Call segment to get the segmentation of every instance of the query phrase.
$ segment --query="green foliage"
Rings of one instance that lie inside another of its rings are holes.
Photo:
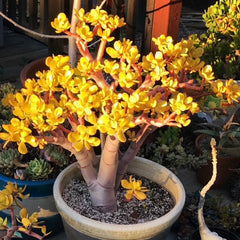
[[[170,148],[171,149],[179,143],[180,136],[181,132],[180,128],[172,127],[168,127],[167,130],[163,131],[164,130],[159,130],[157,140],[159,144],[164,145],[162,144],[169,146]]]
[[[69,164],[70,160],[69,154],[66,153],[62,147],[56,145],[50,144],[48,144],[44,149],[44,154],[47,161],[52,162],[56,165],[62,167],[67,166]]]
[[[219,196],[215,197],[211,197],[206,203],[205,208],[206,217],[205,217],[207,224],[211,225],[212,226],[219,226],[219,225],[226,229],[236,231],[240,231],[240,203],[236,202],[225,203],[227,202],[225,201],[224,201],[223,197]]]
[[[48,176],[52,171],[53,170],[50,164],[44,160],[43,159],[39,159],[35,158],[35,159],[30,161],[26,170],[28,175],[31,176],[32,179],[43,179],[48,177]]]
[[[2,103],[2,99],[6,97],[9,93],[15,93],[16,91],[16,90],[15,86],[10,83],[5,83],[1,85],[0,86],[0,119],[0,130],[2,130],[2,123],[8,123],[9,120],[13,117],[12,110],[9,106],[6,106]]]
[[[217,142],[217,144],[218,148],[224,151],[224,148],[227,148],[232,147],[230,148],[240,147],[240,107],[236,107],[231,113],[224,115],[217,115],[208,113],[208,122],[201,123],[197,126],[200,128],[196,130],[195,133],[200,134],[205,134],[211,137],[214,137]]]
[[[211,5],[203,15],[203,19],[206,25],[207,29],[207,33],[202,35],[200,38],[202,43],[205,47],[205,50],[202,58],[207,64],[211,64],[215,73],[215,77],[220,78],[229,78],[240,79],[240,74],[239,70],[240,62],[240,51],[239,53],[240,45],[240,0],[218,0],[215,4]]]
[[[14,161],[20,157],[20,154],[17,149],[14,149],[11,148],[7,149],[3,149],[0,153],[0,168],[4,171],[2,172],[6,174],[10,171],[16,167]]]
[[[203,165],[207,164],[209,156],[205,151],[202,156],[197,156],[193,153],[187,153],[182,145],[183,140],[181,137],[181,129],[178,128],[168,127],[165,131],[160,129],[157,133],[157,137],[150,143],[143,146],[139,151],[138,155],[149,159],[159,163],[172,169],[183,167],[187,167],[196,169]]]
[[[209,96],[208,96],[204,102],[204,107],[210,109],[217,108],[221,107],[221,99],[213,96],[211,95]]]
[[[240,45],[240,0],[218,0],[215,4],[211,5],[203,15],[203,19],[206,25],[207,29],[207,33],[202,35],[200,38],[202,43],[205,47],[205,50],[202,58],[207,64],[211,64],[215,73],[215,77],[220,78],[229,78],[240,79],[240,73],[239,69],[240,63],[240,51],[239,53]]]

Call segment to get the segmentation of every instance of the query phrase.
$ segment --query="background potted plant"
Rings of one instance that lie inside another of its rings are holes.
[[[195,41],[190,38],[174,44],[172,38],[161,35],[158,39],[153,39],[159,50],[142,57],[142,62],[137,47],[132,45],[131,41],[126,39],[116,41],[110,45],[114,38],[110,35],[115,29],[125,25],[124,21],[117,16],[111,16],[105,11],[98,7],[86,14],[83,8],[75,13],[78,19],[76,27],[76,33],[69,32],[70,24],[65,14],[61,12],[51,25],[59,32],[63,32],[74,38],[80,55],[76,69],[71,67],[68,56],[55,56],[46,58],[46,64],[50,69],[36,74],[37,79],[27,79],[24,88],[14,95],[8,96],[6,100],[12,108],[15,116],[9,125],[3,125],[5,132],[0,133],[0,137],[6,141],[5,145],[12,141],[18,143],[19,153],[26,154],[28,150],[27,145],[43,148],[47,144],[59,145],[68,151],[76,157],[77,162],[62,172],[54,186],[54,191],[57,206],[65,221],[65,228],[73,230],[84,223],[76,224],[76,219],[72,219],[66,212],[76,215],[68,208],[62,209],[62,192],[65,184],[61,180],[71,181],[71,174],[80,173],[87,184],[91,199],[92,207],[107,212],[116,210],[116,197],[115,192],[129,166],[131,171],[135,173],[134,168],[144,174],[151,175],[167,188],[168,182],[173,183],[178,181],[174,174],[162,168],[151,166],[150,162],[135,157],[144,141],[148,136],[158,128],[164,126],[174,126],[178,127],[187,126],[190,122],[190,115],[200,110],[196,100],[201,97],[210,94],[220,94],[230,102],[235,101],[240,94],[240,87],[232,81],[213,81],[214,77],[211,66],[205,64],[200,59],[203,52],[202,48],[195,47]],[[150,235],[140,236],[139,232],[145,232],[145,228],[140,227],[137,231],[135,225],[130,227],[130,231],[138,234],[140,239],[152,237],[158,234],[156,229],[165,231],[167,222],[173,223],[180,213],[184,203],[184,191],[180,183],[174,190],[168,189],[174,195],[176,206],[166,216],[161,229],[158,225],[153,229],[157,221],[150,222]],[[91,220],[79,215],[79,218],[87,221],[84,232],[95,238],[103,237],[104,228],[93,230],[98,221],[88,224]],[[93,56],[88,48],[88,43],[98,37],[100,38],[97,54]],[[126,239],[126,224],[122,229],[121,225],[117,227],[124,236],[118,234],[115,238]],[[155,178],[151,170],[140,169],[141,164],[145,167],[156,168],[160,174]],[[101,157],[97,158],[93,148],[101,145]],[[73,239],[74,234],[66,233]],[[140,192],[143,188],[137,184]],[[111,231],[110,239],[114,238]],[[70,176],[65,172],[70,170]],[[130,186],[136,186],[130,181]],[[168,219],[171,214],[173,219]]]
[[[183,168],[187,168],[195,170],[208,163],[209,154],[207,151],[203,151],[203,154],[199,155],[196,155],[194,150],[192,151],[194,144],[190,146],[188,145],[195,140],[187,139],[184,143],[184,138],[186,134],[183,133],[182,129],[174,127],[167,127],[166,129],[162,128],[155,132],[153,138],[148,138],[139,151],[138,156],[144,157],[148,159],[156,162],[166,167],[177,174],[178,169]]]
[[[214,4],[209,7],[203,14],[203,19],[205,23],[207,28],[207,32],[200,37],[200,42],[204,45],[205,49],[202,59],[208,64],[212,65],[215,76],[222,79],[232,78],[237,80],[240,79],[239,67],[240,65],[240,51],[239,53],[240,45],[239,37],[240,35],[240,0],[219,0]]]
[[[221,240],[230,239],[234,240],[239,238],[236,235],[229,231],[223,229],[217,228],[209,229],[205,221],[205,217],[203,213],[203,209],[205,202],[207,193],[214,183],[218,174],[217,169],[218,160],[217,157],[216,142],[214,138],[211,139],[212,157],[212,162],[213,168],[212,175],[208,182],[207,183],[201,190],[199,195],[198,212],[198,220],[199,230],[192,235],[191,239],[211,240],[209,239]],[[195,234],[199,232],[199,235]]]
[[[239,143],[240,131],[239,115],[240,111],[238,106],[234,108],[232,107],[228,109],[219,108],[208,112],[203,119],[203,123],[198,124],[198,129],[194,132],[198,135],[196,139],[196,150],[198,154],[202,153],[203,149],[209,151],[208,146],[211,137],[215,138],[217,142],[218,158],[218,175],[214,186],[222,187],[225,186],[230,177],[233,173],[233,169],[237,168],[240,164],[239,159],[240,141]],[[198,175],[201,181],[202,182],[206,182],[208,177],[211,173],[211,163],[198,169]]]

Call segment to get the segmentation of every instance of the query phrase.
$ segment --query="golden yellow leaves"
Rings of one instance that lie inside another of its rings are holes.
[[[16,118],[12,118],[11,123],[12,124],[4,124],[2,125],[3,129],[7,132],[1,132],[0,134],[0,138],[6,141],[4,145],[5,146],[6,146],[8,142],[17,142],[18,144],[18,150],[21,154],[25,154],[27,153],[27,149],[26,144],[27,143],[34,147],[38,146],[38,142],[36,138],[37,137],[32,136],[32,131],[29,127],[28,129],[28,122],[24,121],[25,120],[20,120]]]
[[[6,230],[7,228],[7,222],[8,220],[6,216],[4,220],[1,216],[0,218],[0,230]]]
[[[12,206],[13,202],[13,196],[10,194],[5,190],[4,192],[4,190],[0,192],[0,211],[1,211],[8,208]]]
[[[117,59],[121,58],[126,60],[126,61],[130,63],[134,63],[138,62],[139,58],[140,58],[140,54],[137,47],[132,45],[132,41],[129,40],[124,38],[123,41],[121,41],[119,40],[114,42],[114,48],[110,47],[107,48],[106,51],[113,59],[117,58]]]
[[[233,79],[229,79],[224,82],[220,80],[218,80],[214,82],[212,82],[212,87],[214,92],[218,97],[222,98],[224,94],[227,96],[227,100],[229,104],[233,103],[235,101],[237,102],[240,96],[240,87]]]
[[[94,60],[94,62],[88,61],[90,60],[85,57],[81,57],[78,63],[77,68],[79,72],[79,74],[83,76],[90,77],[92,73],[97,72],[101,70],[102,70],[103,67],[99,61],[95,62]]]
[[[117,136],[121,142],[125,142],[126,141],[126,137],[124,133],[130,128],[132,128],[136,125],[132,122],[133,117],[132,113],[127,111],[127,108],[125,104],[117,102],[112,105],[111,112],[106,113],[108,112],[103,111],[103,115],[99,117],[97,122],[97,126],[100,132],[105,133],[112,136],[117,135]]]
[[[147,197],[145,193],[145,192],[149,191],[149,190],[142,186],[142,182],[141,180],[137,180],[131,176],[130,175],[129,181],[128,181],[124,179],[121,182],[122,187],[126,189],[128,189],[125,195],[126,199],[129,201],[134,197],[135,197],[139,200],[145,200]]]
[[[21,199],[21,200],[25,199],[29,197],[29,194],[25,195],[23,195],[24,190],[25,192],[26,187],[22,188],[23,187],[18,187],[16,183],[8,182],[8,183],[5,187],[0,193],[0,208],[1,212],[2,210],[10,208],[12,206],[15,199]]]
[[[94,36],[92,31],[91,31],[89,26],[83,23],[82,24],[78,24],[76,28],[76,32],[81,38],[87,42],[91,42],[92,41]]]
[[[56,29],[56,33],[60,33],[65,31],[71,27],[71,25],[68,19],[64,13],[59,13],[57,17],[57,19],[56,17],[52,23],[51,21],[51,26]]]
[[[91,9],[90,13],[85,13],[85,9],[79,9],[81,10],[75,12],[76,15],[79,21],[78,22],[76,28],[76,32],[81,39],[87,42],[91,42],[93,40],[94,34],[96,34],[103,39],[109,41],[111,41],[115,38],[110,36],[112,32],[112,31],[125,25],[124,21],[123,19],[118,17],[119,16],[114,16],[108,15],[108,13],[104,10],[103,10],[98,7],[95,8],[97,9]],[[56,33],[60,33],[68,30],[71,26],[68,19],[64,13],[60,13],[54,20],[55,21],[51,22],[51,26],[55,29],[56,29]],[[97,26],[97,30],[95,33],[91,26]]]
[[[73,143],[73,145],[76,150],[77,151],[81,151],[83,148],[84,147],[89,150],[93,146],[98,146],[100,143],[100,139],[92,136],[96,134],[97,128],[94,126],[87,126],[79,125],[77,128],[77,132],[72,132],[68,134],[68,138],[69,142]]]
[[[49,235],[52,232],[49,232],[47,233],[45,225],[40,225],[39,226],[40,222],[38,222],[38,214],[37,212],[31,213],[33,214],[29,216],[28,212],[26,208],[22,208],[20,211],[20,219],[16,219],[23,225],[21,226],[20,226],[18,230],[22,232],[25,232],[31,229],[32,230],[33,228],[40,229],[41,229],[42,234],[45,236]]]
[[[190,119],[186,112],[189,111],[193,114],[199,111],[199,108],[197,103],[193,101],[193,99],[192,97],[188,97],[185,93],[176,93],[178,92],[174,93],[171,99],[169,100],[172,111],[176,113],[177,115],[175,119],[176,122],[179,123],[179,127],[184,126],[186,126],[190,124]]]
[[[202,76],[202,78],[208,81],[213,80],[214,78],[214,74],[212,70],[212,67],[209,65],[207,65],[203,67],[199,72],[200,76]]]
[[[35,212],[30,216],[29,215],[27,209],[23,207],[19,200],[23,200],[28,198],[30,194],[23,195],[24,191],[26,190],[26,186],[23,188],[18,186],[16,183],[8,182],[8,183],[2,191],[0,191],[0,209],[1,211],[5,209],[10,209],[11,213],[11,216],[15,218],[15,216],[13,206],[14,202],[17,204],[15,205],[21,208],[21,209],[19,213],[21,219],[17,219],[19,223],[23,224],[18,226],[17,231],[21,231],[24,232],[28,231],[32,231],[33,228],[36,228],[41,229],[42,234],[45,236],[51,234],[46,232],[46,226],[44,225],[38,225],[42,222],[38,222],[38,214],[39,213]],[[4,219],[0,217],[0,230],[4,230],[8,229],[7,218]]]

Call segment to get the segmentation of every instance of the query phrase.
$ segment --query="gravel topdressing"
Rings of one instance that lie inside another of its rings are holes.
[[[142,180],[142,186],[147,187],[150,191],[146,192],[147,198],[148,199],[140,201],[134,198],[130,201],[126,201],[124,194],[126,193],[126,189],[120,187],[117,193],[117,211],[113,212],[105,213],[100,212],[92,207],[89,193],[85,182],[81,179],[76,178],[71,180],[71,181],[65,188],[63,192],[63,198],[67,204],[73,209],[82,215],[91,219],[99,221],[108,223],[123,224],[132,224],[141,223],[153,220],[158,218],[166,214],[173,208],[175,203],[173,198],[169,192],[165,189],[157,184],[145,178],[141,177],[136,177],[136,180]],[[124,178],[129,180],[129,175]]]

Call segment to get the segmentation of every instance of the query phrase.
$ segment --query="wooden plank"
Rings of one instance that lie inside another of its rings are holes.
[[[27,2],[26,0],[22,0],[20,1],[19,2],[19,21],[18,19],[19,24],[23,25],[24,26],[28,25],[27,24],[26,20],[27,12]]]
[[[37,22],[38,6],[38,1],[36,0],[29,0],[28,7],[29,5],[29,28],[32,29],[36,29],[37,27]]]
[[[176,0],[171,0],[170,3],[171,5],[169,6],[170,10],[169,15],[169,23],[168,30],[167,34],[173,37],[174,42],[176,43],[178,41],[179,29],[181,15],[182,7],[182,1]]]
[[[175,43],[176,42],[178,41],[178,36],[181,13],[182,5],[182,0],[162,0],[160,1],[155,1],[154,7],[152,10],[154,13],[152,25],[152,37],[156,38],[160,36],[161,34],[168,35],[172,36]],[[152,41],[151,46],[151,51],[155,52],[157,49],[157,47]]]
[[[89,11],[93,8],[93,1],[91,0],[87,0],[89,1],[83,1],[82,5],[83,3],[83,7],[87,13]]]
[[[152,10],[154,9],[155,4],[155,0],[147,0],[146,11],[147,14],[146,15],[145,25],[144,38],[144,54],[146,54],[150,51],[151,47],[152,37],[153,19],[154,12],[153,14]]]
[[[0,17],[0,46],[1,48],[4,44],[4,38],[3,33],[4,35],[3,24],[3,19],[4,18]],[[3,8],[2,1],[0,0],[0,11],[3,11]]]
[[[137,11],[139,3],[138,0],[128,0],[127,7],[127,15],[126,19],[127,23],[126,30],[126,38],[133,40],[134,40],[136,27],[137,15]]]
[[[124,11],[123,13],[124,7],[123,9],[124,0],[112,0],[111,10],[111,14],[116,15],[120,16],[118,17],[123,17],[124,15]]]
[[[48,0],[40,0],[40,33],[45,33],[43,34],[49,33],[49,29],[50,25],[49,27],[48,14]]]
[[[11,19],[15,21],[16,19],[16,0],[9,0],[8,3],[8,17],[12,18]]]

